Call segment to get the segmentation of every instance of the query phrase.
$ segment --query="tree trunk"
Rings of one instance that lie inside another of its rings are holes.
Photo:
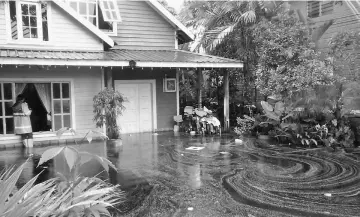
[[[229,115],[229,81],[229,71],[225,69],[224,72],[224,130],[226,133],[229,129],[229,120],[230,122]]]
[[[202,85],[202,73],[201,69],[198,69],[196,70],[197,74],[197,92],[198,104],[198,108],[201,109],[202,107],[202,93],[201,89]]]

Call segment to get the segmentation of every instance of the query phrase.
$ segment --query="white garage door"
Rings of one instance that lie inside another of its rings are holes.
[[[123,115],[118,117],[118,124],[120,127],[122,133],[129,133],[148,132],[153,131],[154,127],[153,108],[153,85],[154,85],[152,81],[126,81],[123,80],[119,81],[115,81],[115,89],[121,93],[127,98],[128,102],[125,102],[124,105],[126,109],[123,113]]]

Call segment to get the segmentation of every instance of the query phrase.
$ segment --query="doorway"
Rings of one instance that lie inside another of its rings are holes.
[[[156,84],[154,80],[116,80],[115,83],[115,89],[125,96],[124,97],[128,100],[124,103],[125,109],[121,117],[120,115],[117,120],[120,127],[121,133],[131,133],[150,132],[156,129],[156,92],[155,86]]]
[[[33,132],[43,132],[50,131],[52,127],[51,120],[51,116],[49,110],[44,106],[51,103],[46,101],[50,100],[50,88],[51,83],[16,83],[15,85],[16,95],[22,93],[24,96],[29,107],[32,111],[30,118]]]

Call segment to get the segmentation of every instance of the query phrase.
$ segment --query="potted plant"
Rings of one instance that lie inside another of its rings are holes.
[[[94,122],[96,122],[96,126],[102,128],[100,127],[106,126],[106,130],[107,134],[110,139],[118,139],[120,130],[117,124],[117,119],[118,115],[122,115],[122,112],[125,108],[123,104],[126,100],[121,93],[111,88],[106,88],[98,93],[93,99]]]

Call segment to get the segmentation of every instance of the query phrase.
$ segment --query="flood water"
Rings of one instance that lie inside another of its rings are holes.
[[[141,134],[124,135],[121,141],[98,142],[76,146],[77,148],[106,157],[116,165],[118,172],[112,170],[106,175],[102,174],[103,178],[114,184],[119,184],[126,195],[126,201],[117,208],[120,216],[242,216],[248,217],[269,216],[360,216],[360,150],[354,150],[350,153],[339,151],[333,152],[326,149],[304,150],[270,145],[263,141],[247,139],[241,144],[234,143],[235,137],[229,135],[206,137],[169,133]],[[47,164],[40,168],[35,168],[40,156],[48,147],[34,148],[34,157],[26,163],[26,167],[20,179],[20,184],[28,180],[40,171],[44,169],[40,179],[46,179],[54,175],[63,165],[55,161]],[[0,169],[15,164],[19,165],[27,160],[27,155],[23,149],[0,150]],[[102,167],[96,162],[89,162],[84,167],[83,175],[94,175],[102,172]],[[189,146],[205,147],[201,150],[186,150]]]

